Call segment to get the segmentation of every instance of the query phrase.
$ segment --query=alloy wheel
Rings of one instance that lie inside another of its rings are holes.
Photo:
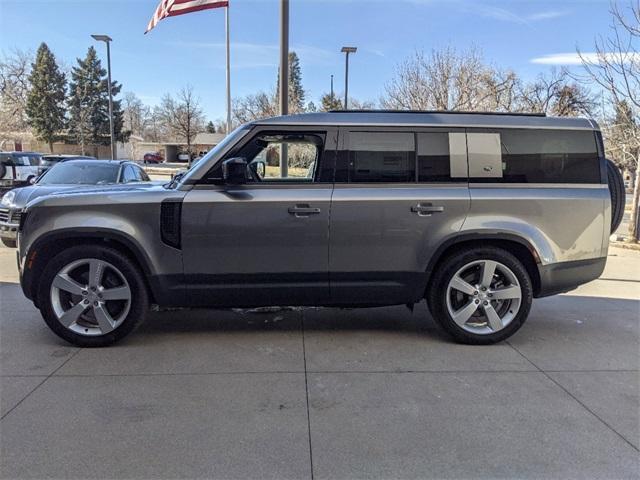
[[[59,322],[66,328],[76,333],[87,336],[95,336],[108,334],[120,326],[130,311],[132,294],[128,282],[120,270],[110,263],[100,259],[92,258],[75,260],[62,268],[54,277],[50,290],[50,298],[54,313]]]
[[[519,312],[522,301],[522,289],[515,274],[508,267],[501,263],[493,260],[479,260],[468,263],[457,271],[450,280],[446,292],[446,303],[449,315],[458,326],[468,332],[476,334],[491,334],[502,330],[510,324]]]

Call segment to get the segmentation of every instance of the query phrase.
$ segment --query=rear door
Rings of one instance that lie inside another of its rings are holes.
[[[330,285],[332,301],[337,304],[361,304],[366,305],[412,303],[422,298],[426,285],[426,269],[433,253],[440,244],[460,230],[470,206],[465,134],[463,129],[351,128],[340,132],[341,144],[336,170],[336,182],[332,199],[330,231]]]

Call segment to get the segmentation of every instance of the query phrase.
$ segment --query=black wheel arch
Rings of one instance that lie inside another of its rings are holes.
[[[30,247],[22,276],[22,287],[24,294],[38,306],[38,280],[47,263],[48,259],[65,249],[80,245],[102,245],[116,249],[132,260],[140,270],[146,282],[147,289],[151,299],[155,301],[148,278],[151,274],[150,261],[144,250],[137,241],[123,232],[97,228],[74,228],[57,230],[43,235],[36,240]]]
[[[541,279],[539,269],[540,260],[537,251],[529,241],[515,234],[500,232],[491,233],[487,232],[472,231],[456,235],[444,241],[436,250],[432,256],[426,269],[427,279],[427,290],[429,289],[433,275],[441,262],[454,252],[471,247],[491,246],[501,248],[511,253],[523,263],[529,275],[533,286],[534,296],[538,295],[541,290]]]

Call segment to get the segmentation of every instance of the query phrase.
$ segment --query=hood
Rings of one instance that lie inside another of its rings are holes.
[[[115,189],[125,189],[128,191],[150,188],[154,186],[163,184],[165,182],[143,182],[145,183],[127,184],[117,184],[97,186],[95,185],[80,185],[76,184],[62,185],[35,185],[14,189],[16,195],[13,202],[16,208],[24,208],[29,202],[42,196],[76,192],[103,191],[107,190],[111,191]]]
[[[65,188],[58,189],[53,192],[46,193],[46,194],[63,195],[77,194],[98,193],[130,192],[143,191],[160,187],[160,188],[168,182],[163,181],[153,181],[149,182],[139,182],[123,184],[97,185],[86,185],[64,186]]]
[[[131,195],[135,196],[146,193],[155,193],[166,192],[167,190],[164,186],[166,182],[158,181],[154,182],[144,182],[125,184],[101,185],[74,185],[40,186],[36,185],[24,188],[37,190],[29,195],[25,195],[26,201],[25,205],[30,206],[46,202],[49,204],[72,204],[81,205],[86,202],[87,204],[96,202],[97,203],[116,201],[116,197],[120,198],[124,197],[131,198]],[[37,191],[42,188],[41,192]]]

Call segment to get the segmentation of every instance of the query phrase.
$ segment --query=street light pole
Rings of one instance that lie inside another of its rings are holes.
[[[279,87],[280,115],[288,115],[288,97],[289,73],[289,0],[281,0],[280,5],[280,20],[281,24],[280,45],[280,66]],[[281,145],[280,173],[282,178],[288,177],[288,155],[286,142]]]
[[[342,47],[341,52],[346,54],[345,61],[345,86],[344,105],[344,109],[347,110],[348,108],[348,87],[349,65],[349,55],[352,53],[356,53],[358,47],[348,47],[344,46],[346,47]]]
[[[108,84],[109,106],[110,139],[111,147],[111,158],[112,160],[116,159],[116,145],[114,131],[113,102],[112,91],[111,70],[110,47],[110,42],[113,40],[107,35],[90,35],[97,41],[102,41],[106,43],[107,51],[107,64]]]
[[[229,5],[227,4],[225,11],[225,24],[226,46],[226,91],[227,113],[227,134],[230,134],[232,130],[232,116],[231,97],[230,58],[230,18]]]
[[[335,75],[331,74],[331,78],[330,93],[331,99],[333,102],[334,94],[334,76]]]

